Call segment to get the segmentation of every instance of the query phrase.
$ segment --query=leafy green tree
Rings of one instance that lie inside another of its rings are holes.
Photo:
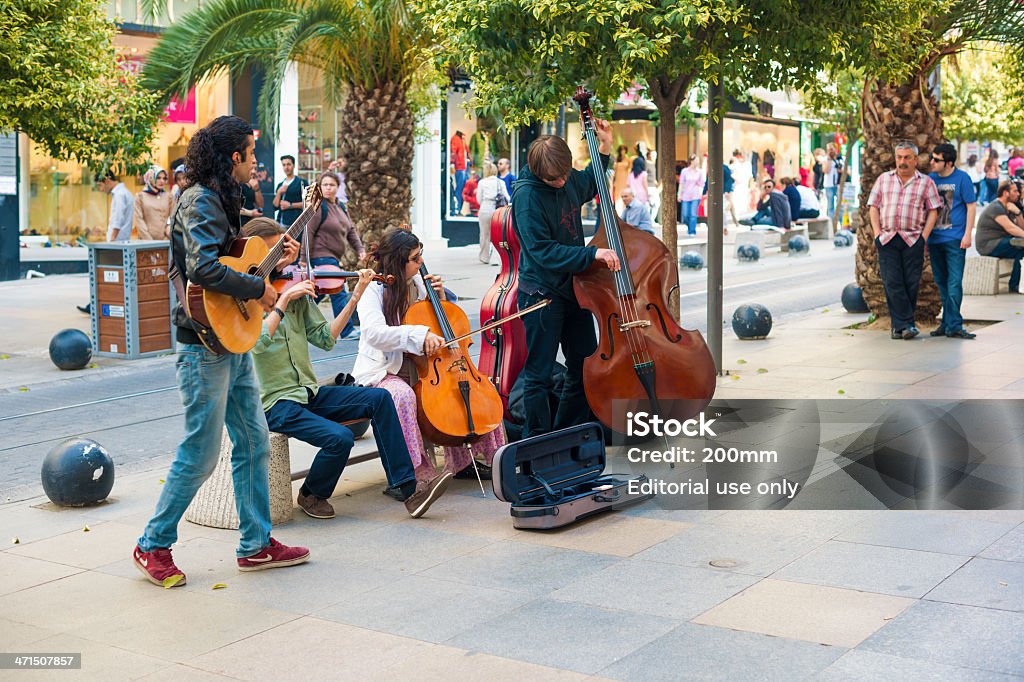
[[[348,160],[349,211],[364,240],[373,244],[386,228],[408,221],[411,202],[411,174],[416,120],[425,99],[418,94],[436,82],[428,33],[402,0],[213,0],[177,20],[164,34],[148,58],[143,74],[143,84],[159,93],[162,100],[183,95],[200,80],[228,71],[240,72],[251,66],[262,69],[266,78],[258,105],[260,119],[269,134],[276,133],[282,88],[289,65],[294,62],[319,68],[327,95],[337,101],[344,97],[342,116],[345,123],[339,154]]]
[[[941,71],[941,106],[946,136],[951,139],[968,140],[996,140],[1011,144],[1024,144],[1024,95],[1019,63],[1005,46],[996,44],[985,44],[944,59]]]
[[[756,2],[737,0],[597,0],[585,4],[566,0],[526,0],[498,3],[487,0],[418,0],[447,58],[462,66],[474,78],[476,108],[499,107],[507,124],[523,123],[533,119],[550,119],[580,83],[587,83],[606,107],[632,83],[642,84],[658,108],[659,150],[658,178],[662,181],[662,237],[671,250],[676,245],[676,180],[674,172],[677,112],[699,80],[725,83],[730,90],[755,86],[774,88],[804,85],[816,79],[821,68],[844,55],[852,43],[879,43],[904,30],[909,17],[904,5],[922,0],[775,0]]]
[[[106,3],[101,0],[0,0],[0,131],[25,133],[55,158],[80,160],[102,171],[112,166],[122,173],[136,172],[145,166],[161,111],[154,96],[139,87],[135,78],[117,66],[113,41],[115,26],[106,19]]]
[[[929,5],[930,9],[920,15],[918,28],[901,39],[899,35],[876,45],[860,43],[850,59],[863,66],[868,75],[862,101],[865,142],[861,167],[861,206],[866,206],[870,191],[878,176],[895,167],[893,144],[905,140],[915,143],[921,152],[919,169],[927,173],[931,148],[945,140],[944,120],[935,91],[930,82],[934,69],[943,59],[955,56],[977,45],[990,42],[1005,45],[1015,56],[1018,64],[1024,51],[1024,5],[1018,0],[940,0]],[[856,275],[868,306],[879,317],[888,315],[871,229],[858,230]],[[941,308],[941,302],[928,263],[923,274],[917,309],[917,318],[932,323]],[[911,69],[895,73],[886,66],[893,61],[906,63]]]
[[[854,67],[844,67],[831,70],[827,78],[819,81],[805,91],[803,101],[806,114],[822,122],[818,129],[823,132],[832,132],[837,126],[847,139],[840,151],[848,166],[853,148],[863,138],[861,103],[864,88],[865,76],[861,69]],[[845,185],[848,179],[848,172],[840,173],[839,184],[837,188],[838,201],[842,201]],[[833,219],[833,226],[838,226],[840,211],[836,210]]]

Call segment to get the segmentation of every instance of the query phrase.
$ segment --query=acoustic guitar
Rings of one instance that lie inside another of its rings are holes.
[[[263,311],[258,299],[245,300],[204,288],[200,285],[188,282],[184,307],[204,347],[219,355],[231,353],[238,354],[248,352],[256,345],[262,329]],[[228,254],[219,258],[220,263],[235,271],[256,276],[267,281],[283,254],[283,238],[272,248],[268,248],[263,238],[236,238],[229,247]],[[287,235],[293,238],[300,234],[319,209],[322,197],[319,186],[314,182],[308,186],[304,199],[305,209],[287,230]]]

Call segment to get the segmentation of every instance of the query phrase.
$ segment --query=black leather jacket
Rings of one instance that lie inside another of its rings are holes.
[[[239,216],[228,217],[217,193],[203,186],[194,185],[183,192],[173,215],[171,227],[171,241],[172,257],[178,270],[188,282],[241,299],[253,299],[263,297],[265,282],[258,277],[234,271],[219,262],[219,257],[226,255],[233,240],[240,236]],[[179,301],[172,319],[177,328],[177,339],[179,343],[200,344],[200,340],[193,330]]]

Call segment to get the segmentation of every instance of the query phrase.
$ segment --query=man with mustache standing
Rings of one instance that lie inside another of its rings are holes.
[[[868,203],[870,210],[870,220],[878,253],[879,267],[885,290],[891,322],[891,339],[911,340],[920,333],[915,324],[914,314],[923,267],[925,243],[935,225],[942,202],[934,182],[927,176],[917,170],[918,148],[910,142],[901,142],[895,145],[896,169],[880,175],[872,189]]]

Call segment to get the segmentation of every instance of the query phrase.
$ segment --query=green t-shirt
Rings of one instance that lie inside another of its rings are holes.
[[[288,400],[307,405],[309,388],[315,396],[318,390],[318,382],[312,366],[309,351],[310,344],[325,350],[331,350],[335,344],[329,324],[317,306],[306,296],[289,303],[284,319],[279,324],[272,339],[268,333],[266,319],[263,325],[263,330],[252,352],[255,368],[261,388],[261,401],[265,412],[280,400]]]

